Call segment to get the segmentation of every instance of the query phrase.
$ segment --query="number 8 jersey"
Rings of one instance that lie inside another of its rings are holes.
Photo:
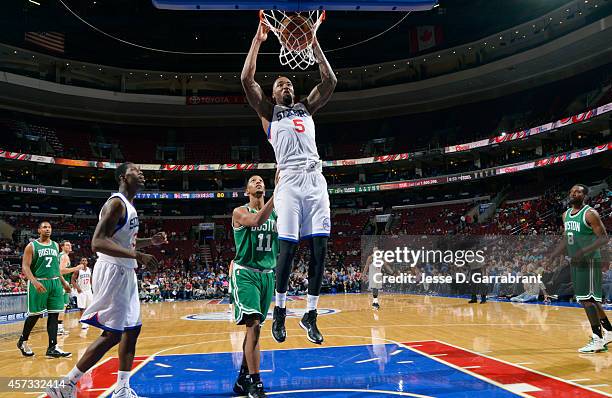
[[[261,270],[274,269],[276,265],[276,261],[278,253],[278,235],[276,225],[277,216],[274,209],[266,222],[259,227],[251,227],[241,226],[237,228],[233,228],[236,251],[234,263],[247,267],[254,268]],[[257,213],[257,210],[249,208],[248,204],[243,206],[251,213]]]
[[[593,231],[591,226],[589,226],[586,220],[586,213],[592,208],[585,204],[582,209],[572,216],[572,208],[570,208],[565,212],[564,232],[567,242],[568,255],[573,258],[577,251],[585,248],[593,243],[597,238]],[[585,255],[585,259],[601,259],[601,253],[599,249]]]
[[[269,141],[273,147],[277,163],[277,168],[281,170],[288,169],[307,169],[319,164],[320,160],[317,149],[315,135],[315,126],[312,117],[306,108],[303,103],[297,103],[292,107],[288,107],[277,105],[274,106],[272,119],[269,125],[267,135]]]

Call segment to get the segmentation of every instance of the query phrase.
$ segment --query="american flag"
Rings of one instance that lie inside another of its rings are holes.
[[[55,32],[25,32],[25,41],[47,49],[53,51],[64,53],[65,37],[63,33]]]

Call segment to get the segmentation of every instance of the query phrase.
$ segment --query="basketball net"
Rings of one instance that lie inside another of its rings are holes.
[[[303,12],[287,12],[279,10],[260,10],[260,19],[274,34],[278,39],[281,45],[279,56],[281,65],[287,65],[292,69],[300,69],[304,70],[316,63],[316,61],[313,50],[313,44],[318,28],[325,18],[325,10],[318,10]]]

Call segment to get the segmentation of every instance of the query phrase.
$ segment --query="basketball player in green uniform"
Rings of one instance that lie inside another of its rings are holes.
[[[60,275],[59,258],[60,249],[57,243],[51,240],[52,227],[48,221],[42,221],[38,227],[39,238],[28,244],[25,249],[22,261],[22,270],[28,280],[28,316],[25,321],[22,334],[17,342],[17,346],[23,355],[28,357],[35,355],[27,343],[31,332],[41,315],[48,313],[47,328],[49,343],[46,356],[54,358],[71,357],[70,353],[63,351],[57,347],[58,314],[64,310],[64,292],[70,292],[70,287]]]
[[[612,326],[602,306],[602,275],[600,247],[605,246],[608,241],[608,235],[599,215],[594,209],[584,203],[586,197],[588,193],[588,187],[578,184],[571,188],[569,198],[571,207],[563,214],[564,232],[564,238],[553,254],[554,259],[566,251],[571,260],[571,270],[575,296],[584,308],[592,329],[593,334],[589,343],[577,351],[583,353],[591,353],[607,351],[607,346],[612,340]]]
[[[61,252],[59,257],[60,265],[60,272],[62,276],[70,286],[72,283],[72,273],[77,272],[81,269],[83,269],[80,264],[74,267],[71,267],[71,263],[69,255],[72,251],[72,247],[70,242],[66,240],[61,243],[60,247],[62,251]],[[70,294],[65,292],[64,297],[64,311],[59,314],[58,335],[63,335],[68,334],[68,331],[64,329],[63,323],[64,319],[65,311],[70,301]]]
[[[260,377],[260,352],[259,343],[260,329],[265,321],[275,288],[274,270],[278,253],[278,235],[276,225],[277,216],[273,209],[273,198],[264,204],[265,187],[262,177],[252,176],[248,182],[246,190],[249,196],[249,203],[234,209],[232,219],[236,249],[236,255],[231,267],[230,287],[234,305],[234,318],[237,324],[246,326],[247,331],[243,345],[244,356],[238,379],[235,384],[234,391],[239,394],[243,394],[250,398],[266,397]]]

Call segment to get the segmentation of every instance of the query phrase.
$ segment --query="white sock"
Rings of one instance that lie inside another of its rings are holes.
[[[379,303],[378,298],[373,298],[373,304],[378,304]]]
[[[74,383],[75,385],[82,376],[83,374],[76,366],[68,373],[67,378],[69,381]]]
[[[129,388],[129,382],[130,372],[128,371],[118,371],[117,376],[117,385],[115,389],[115,391],[117,391],[124,387]]]
[[[316,310],[317,308],[319,297],[320,296],[313,296],[308,294],[307,297],[307,311]]]
[[[286,303],[287,293],[280,293],[276,292],[276,294],[275,305],[281,308],[286,308]]]

